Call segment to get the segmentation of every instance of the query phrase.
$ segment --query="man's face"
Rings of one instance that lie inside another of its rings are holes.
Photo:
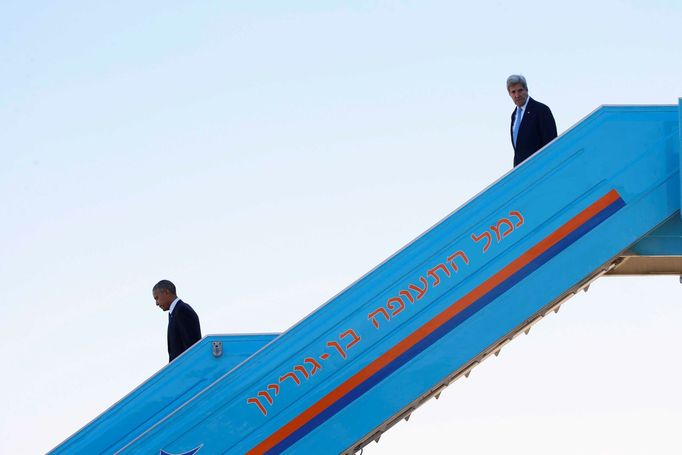
[[[521,107],[524,105],[528,97],[528,91],[519,82],[518,84],[511,85],[508,89],[509,94],[516,106]]]
[[[175,298],[167,289],[158,289],[153,291],[153,297],[156,303],[156,305],[164,311],[168,311],[171,305]]]

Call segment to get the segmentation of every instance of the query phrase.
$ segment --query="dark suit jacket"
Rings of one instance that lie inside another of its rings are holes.
[[[169,362],[173,361],[177,357],[196,342],[201,339],[201,333],[199,319],[194,310],[187,304],[179,300],[173,310],[169,315],[169,319],[167,335],[168,344]]]
[[[526,110],[523,115],[516,142],[514,158],[514,168],[522,162],[557,137],[557,130],[554,118],[548,106],[529,98]],[[514,109],[511,118],[510,132],[513,146],[513,128],[516,115],[518,109]]]

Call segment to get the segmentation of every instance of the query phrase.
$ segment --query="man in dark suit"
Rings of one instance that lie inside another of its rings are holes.
[[[160,280],[153,288],[153,296],[156,303],[163,311],[169,311],[169,319],[167,335],[169,362],[171,362],[183,352],[201,339],[201,333],[199,319],[196,313],[192,308],[177,297],[175,285],[171,282],[167,280]]]
[[[512,144],[514,148],[514,168],[536,152],[557,137],[557,130],[555,120],[549,107],[529,97],[526,79],[521,75],[511,75],[507,80],[507,90],[516,107],[511,117],[511,124],[510,129]]]

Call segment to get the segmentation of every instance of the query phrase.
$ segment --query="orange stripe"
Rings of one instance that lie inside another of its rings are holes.
[[[381,356],[344,382],[312,406],[275,432],[247,453],[252,454],[262,454],[273,447],[363,382],[431,333],[450,319],[487,293],[557,243],[620,197],[616,190],[612,190],[591,205],[505,267],[499,272],[484,282],[394,346]]]

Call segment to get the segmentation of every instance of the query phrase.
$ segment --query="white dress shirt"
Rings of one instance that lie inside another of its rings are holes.
[[[180,300],[177,296],[173,302],[172,302],[170,307],[169,310],[169,314],[173,314],[172,313],[177,303]]]
[[[522,119],[526,109],[530,97],[527,97],[526,101],[523,106],[519,107],[517,105],[517,110],[515,118],[514,127],[515,128],[517,127],[517,123],[520,123]]]

